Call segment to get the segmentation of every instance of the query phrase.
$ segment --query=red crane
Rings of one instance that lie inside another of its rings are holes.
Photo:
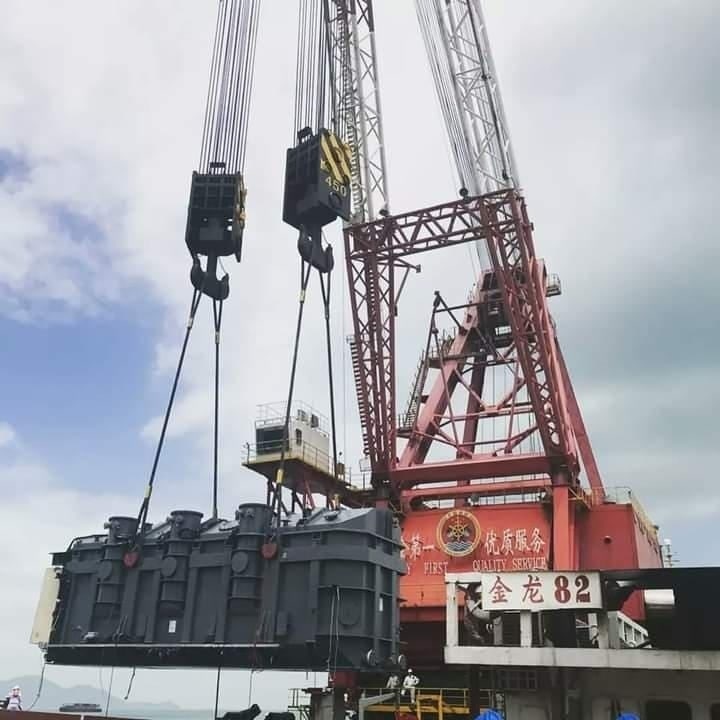
[[[365,453],[370,462],[376,503],[393,505],[401,513],[409,572],[402,584],[404,634],[409,643],[409,656],[436,656],[430,646],[443,646],[440,625],[435,633],[427,623],[444,618],[444,573],[453,570],[527,570],[660,565],[660,552],[655,531],[635,503],[609,503],[559,344],[547,297],[560,294],[560,284],[536,253],[533,232],[519,180],[480,0],[416,0],[416,7],[462,190],[458,199],[410,212],[388,214],[384,156],[375,152],[374,178],[368,178],[356,165],[358,186],[382,192],[372,212],[365,206],[345,228],[345,246],[354,328],[351,349]],[[463,244],[475,246],[482,269],[468,296],[460,299],[434,294],[427,338],[404,412],[399,413],[396,374],[396,321],[402,314],[401,295],[416,256]],[[356,3],[358,36],[374,37],[371,2]],[[382,147],[382,119],[377,113],[372,124],[375,135],[359,143],[361,159]],[[377,98],[377,71],[371,54],[372,82],[359,96]],[[407,630],[413,620],[423,621],[422,631]]]
[[[346,254],[355,331],[353,353],[365,449],[372,466],[373,482],[379,493],[409,509],[415,501],[530,492],[547,489],[552,495],[552,561],[554,568],[574,568],[579,560],[574,545],[572,498],[586,499],[579,480],[583,468],[591,489],[602,493],[602,484],[564,362],[546,297],[559,289],[536,254],[524,199],[518,186],[512,153],[479,2],[444,2],[443,14],[425,12],[435,4],[419,1],[417,5],[426,44],[434,60],[436,79],[451,136],[455,138],[456,157],[462,188],[461,197],[448,203],[345,228]],[[481,246],[485,269],[466,301],[452,305],[438,293],[434,300],[427,345],[405,415],[398,419],[395,367],[395,326],[398,309],[397,271],[408,271],[410,256],[464,243]],[[452,451],[450,458],[432,460],[432,448],[439,443]],[[512,379],[509,389],[489,381],[491,374]],[[441,337],[442,320],[450,321],[452,332]],[[427,377],[431,364],[439,371],[431,384]],[[399,438],[408,440],[400,453],[397,448]],[[491,432],[479,433],[484,425],[492,426]]]

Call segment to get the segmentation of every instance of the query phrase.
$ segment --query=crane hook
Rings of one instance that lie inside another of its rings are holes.
[[[225,300],[229,294],[229,276],[226,272],[221,278],[217,278],[217,270],[218,256],[210,253],[207,257],[206,267],[203,271],[198,255],[193,255],[193,260],[190,275],[191,283],[196,290],[207,295],[214,300],[221,301]]]
[[[324,249],[322,243],[322,231],[320,227],[312,228],[309,231],[303,224],[300,228],[297,246],[302,259],[321,273],[328,273],[334,268],[334,260],[332,246],[328,244]]]

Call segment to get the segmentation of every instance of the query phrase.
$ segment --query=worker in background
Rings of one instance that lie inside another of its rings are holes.
[[[6,697],[6,701],[5,708],[8,711],[21,711],[22,709],[21,691],[19,686],[15,685],[11,690]]]
[[[389,690],[398,690],[400,686],[400,679],[397,673],[391,673],[389,676],[385,687]]]
[[[404,677],[402,688],[402,696],[409,692],[411,705],[415,703],[416,689],[419,683],[418,677],[413,673],[412,669],[408,669],[407,675]]]

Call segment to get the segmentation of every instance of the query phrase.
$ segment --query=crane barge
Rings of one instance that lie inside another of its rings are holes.
[[[562,289],[538,255],[479,0],[415,0],[416,10],[456,166],[459,189],[456,198],[408,212],[390,212],[372,0],[301,0],[293,145],[287,152],[283,219],[298,231],[301,282],[295,343],[287,402],[256,423],[255,445],[245,464],[265,478],[267,502],[239,506],[232,520],[219,518],[215,491],[212,517],[183,509],[156,526],[146,522],[153,482],[195,312],[203,295],[212,298],[216,349],[215,478],[217,482],[217,417],[220,320],[229,277],[216,278],[218,258],[239,254],[245,231],[246,194],[243,161],[259,0],[220,0],[200,167],[193,175],[186,242],[192,257],[190,318],[148,488],[137,518],[111,517],[104,533],[77,539],[54,559],[47,586],[52,612],[40,613],[37,637],[51,663],[118,665],[327,669],[331,679],[330,705],[321,692],[311,698],[313,717],[336,716],[348,701],[359,711],[400,716],[475,715],[483,709],[501,708],[507,717],[580,717],[594,696],[611,697],[608,713],[624,709],[610,689],[614,673],[629,669],[649,673],[696,664],[699,671],[719,669],[720,636],[703,602],[689,599],[698,582],[716,583],[716,575],[673,574],[664,568],[656,530],[632,494],[622,499],[602,481],[547,301]],[[322,228],[343,220],[344,257],[353,319],[351,354],[370,487],[355,488],[337,456],[329,324],[330,280],[335,262]],[[429,298],[429,328],[404,413],[397,412],[396,325],[402,316],[402,294],[418,255],[466,245],[476,252],[481,269],[474,285],[460,299],[454,286]],[[325,312],[331,418],[329,431],[315,412],[296,406],[294,384],[305,299],[313,269],[318,273]],[[696,612],[714,628],[698,652],[701,633],[686,624],[683,638],[669,634],[647,592],[670,587],[678,598],[676,624]],[[388,674],[402,673],[411,662],[428,689],[409,698],[380,690]],[[666,644],[669,656],[621,655],[632,645]],[[535,714],[527,693],[547,698],[549,713]],[[601,667],[605,675],[595,688],[580,671]]]

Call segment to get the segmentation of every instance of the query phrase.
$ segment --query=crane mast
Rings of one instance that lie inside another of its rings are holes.
[[[325,24],[332,67],[333,105],[342,116],[352,154],[351,166],[352,214],[345,226],[345,256],[351,289],[351,300],[355,329],[350,345],[363,437],[364,450],[375,470],[387,466],[386,458],[393,452],[392,434],[388,432],[394,410],[393,378],[390,360],[393,349],[386,343],[392,319],[390,313],[391,277],[380,271],[370,257],[353,257],[354,240],[352,230],[389,215],[389,197],[375,35],[375,19],[372,0],[323,0]]]
[[[372,0],[322,0],[325,4],[325,25],[333,68],[334,107],[344,115],[344,125],[347,130],[347,139],[352,151],[352,176],[351,180],[353,211],[350,223],[356,224],[374,220],[389,210],[386,163],[375,41],[375,28]]]

